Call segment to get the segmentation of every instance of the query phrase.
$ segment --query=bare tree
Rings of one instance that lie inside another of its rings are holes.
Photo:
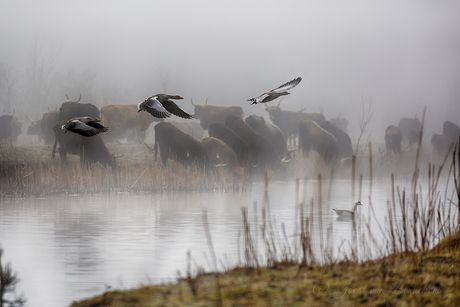
[[[358,155],[359,147],[361,139],[365,133],[368,127],[368,126],[372,119],[373,115],[373,104],[372,97],[370,97],[368,102],[363,96],[362,101],[362,107],[359,122],[360,135],[359,135],[354,154],[356,156]]]
[[[15,272],[12,271],[11,263],[7,263],[4,267],[2,261],[3,250],[0,246],[0,307],[7,306],[3,304],[7,304],[11,307],[19,306],[23,306],[27,300],[21,296],[13,300],[9,300],[5,299],[5,294],[9,292],[14,294],[16,285],[20,280]]]
[[[14,93],[14,87],[18,80],[17,76],[11,67],[3,63],[0,63],[0,101],[6,102],[6,106],[4,108],[7,114],[11,114],[12,110],[11,109]]]
[[[35,106],[37,109],[44,106],[49,105],[56,93],[56,87],[58,83],[57,66],[60,51],[52,48],[48,51],[45,50],[44,42],[36,37],[34,41],[30,55],[30,59],[29,66],[26,67],[25,75],[26,79],[25,81],[24,98],[28,107]],[[33,101],[33,104],[27,103]]]

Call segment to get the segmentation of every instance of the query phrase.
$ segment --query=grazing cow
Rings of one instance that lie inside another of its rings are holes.
[[[284,136],[279,128],[275,125],[267,121],[261,116],[252,115],[247,117],[245,121],[250,127],[259,133],[263,135],[272,142],[275,147],[277,153],[279,158],[283,160],[290,160],[290,156],[287,149],[287,145]]]
[[[301,120],[307,118],[312,120],[318,123],[324,121],[325,119],[324,115],[317,113],[304,113],[303,111],[295,112],[291,111],[281,110],[279,104],[276,106],[266,106],[266,110],[269,114],[271,121],[277,126],[278,126],[287,140],[291,145],[295,146],[295,140],[298,135],[299,131],[299,124]]]
[[[243,109],[238,106],[225,107],[208,105],[194,105],[192,101],[192,105],[195,107],[194,112],[195,112],[194,117],[200,120],[201,125],[204,130],[208,130],[210,125],[214,123],[224,123],[226,116],[233,115],[242,119],[243,115]]]
[[[348,158],[352,157],[353,153],[353,149],[351,139],[348,134],[330,122],[330,121],[325,120],[319,122],[318,125],[330,133],[337,139],[339,147],[339,154],[341,158]]]
[[[196,122],[190,121],[173,121],[167,120],[169,121],[166,121],[171,123],[184,132],[190,135],[197,140],[200,141],[202,140],[204,134],[204,130],[202,129],[201,125]]]
[[[415,133],[418,133],[421,129],[421,123],[419,119],[417,118],[401,118],[398,124],[398,128],[399,128],[402,134],[402,137],[403,141],[410,141],[409,136],[411,131],[415,131]],[[413,132],[412,135],[414,135]]]
[[[81,95],[78,101],[68,101],[62,104],[59,111],[59,121],[68,120],[79,117],[88,116],[92,118],[100,118],[100,112],[98,108],[94,105],[89,103],[80,103]]]
[[[100,162],[102,165],[111,167],[114,172],[116,169],[116,158],[114,154],[110,154],[101,137],[98,135],[91,137],[85,137],[75,133],[70,132],[66,133],[62,126],[68,121],[64,120],[56,124],[53,128],[55,135],[55,140],[52,152],[52,158],[54,159],[58,142],[60,146],[58,150],[61,158],[65,163],[67,160],[67,154],[79,155],[82,167],[88,167],[93,163]]]
[[[236,155],[238,163],[242,167],[246,167],[249,161],[249,156],[250,148],[247,142],[232,130],[224,124],[218,123],[212,123],[209,128],[209,136],[217,138],[221,140],[228,146],[233,150]]]
[[[240,118],[236,116],[230,115],[225,120],[225,125],[232,130],[248,144],[250,149],[249,160],[256,169],[263,172],[267,167],[274,171],[278,170],[281,160],[278,156],[274,144],[267,138],[253,129]]]
[[[401,150],[402,134],[401,130],[397,127],[393,125],[391,125],[386,128],[385,134],[385,138],[386,150],[387,154],[401,154]]]
[[[155,126],[155,144],[154,148],[155,154],[155,161],[157,158],[158,147],[159,148],[163,166],[167,166],[168,158],[170,158],[186,166],[195,164],[200,166],[205,167],[208,162],[208,158],[205,150],[201,142],[198,141],[172,124],[167,122],[161,122]]]
[[[329,121],[334,125],[339,128],[343,131],[347,133],[348,133],[348,121],[346,118],[340,117],[333,117],[335,118],[330,118],[330,120]]]
[[[315,150],[321,157],[326,163],[330,163],[334,164],[339,157],[339,147],[337,139],[330,133],[324,129],[319,126],[316,122],[310,119],[302,119],[299,125],[299,149],[302,149],[303,155],[308,155],[311,149]]]
[[[239,167],[236,156],[233,150],[223,142],[223,141],[213,137],[205,137],[201,141],[206,151],[210,163],[215,166],[222,166],[224,167],[234,174],[240,176],[244,174],[244,168]]]
[[[126,129],[135,129],[135,138],[137,143],[142,143],[142,132],[147,130],[152,122],[160,122],[163,120],[154,117],[145,112],[139,112],[136,103],[131,105],[106,105],[101,108],[101,121],[103,125],[109,127],[109,130],[107,134],[107,140],[116,141],[121,137],[122,132]]]

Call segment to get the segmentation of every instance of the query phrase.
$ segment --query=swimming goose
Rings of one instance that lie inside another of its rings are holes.
[[[155,117],[161,118],[165,118],[169,117],[173,114],[179,117],[183,118],[188,119],[192,118],[192,116],[181,109],[172,101],[168,99],[183,99],[183,97],[176,95],[157,94],[148,98],[142,103],[138,105],[139,112],[142,111],[147,111]]]
[[[251,101],[252,103],[250,104],[265,103],[271,101],[279,97],[279,96],[291,94],[290,93],[286,91],[298,85],[302,79],[301,77],[298,77],[274,89],[255,98],[248,99],[247,101]]]
[[[356,210],[359,205],[362,205],[360,201],[359,201],[355,203],[353,211],[348,210],[334,209],[331,210],[335,211],[338,216],[343,217],[353,217]]]
[[[100,124],[100,120],[96,118],[96,119],[86,116],[84,117],[80,117],[71,119],[66,122],[62,127],[62,129],[65,129],[65,133],[69,131],[88,137],[96,135],[100,133],[107,132],[109,128]]]

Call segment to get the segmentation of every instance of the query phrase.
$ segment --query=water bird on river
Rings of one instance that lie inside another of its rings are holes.
[[[169,117],[173,114],[182,118],[189,119],[193,117],[185,112],[170,99],[182,99],[184,98],[178,95],[157,94],[148,98],[143,102],[138,105],[138,112],[142,111],[146,111],[155,117],[160,118],[165,118]]]
[[[100,120],[96,118],[94,119],[88,116],[80,117],[71,119],[66,122],[62,127],[62,129],[65,129],[65,133],[69,131],[88,137],[94,136],[100,133],[107,132],[109,128],[100,124]]]
[[[271,101],[283,95],[289,95],[290,93],[286,91],[298,85],[302,79],[301,77],[298,77],[274,89],[259,96],[255,98],[248,99],[247,101],[251,101],[252,103],[250,104],[265,103]]]
[[[353,211],[349,210],[337,209],[333,208],[332,210],[336,212],[336,214],[340,217],[354,217],[354,215],[358,206],[363,204],[359,201],[357,202],[356,202],[354,206]]]

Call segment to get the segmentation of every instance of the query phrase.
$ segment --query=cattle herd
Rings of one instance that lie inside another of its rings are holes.
[[[344,118],[339,117],[326,120],[323,114],[281,110],[280,103],[264,107],[270,121],[261,116],[251,115],[244,119],[243,110],[240,106],[228,106],[196,105],[191,101],[194,108],[194,115],[188,115],[169,99],[183,99],[179,96],[158,94],[147,99],[140,105],[105,105],[100,110],[93,104],[80,102],[81,97],[76,101],[68,101],[63,103],[59,110],[44,113],[41,119],[31,122],[27,130],[27,135],[34,135],[46,145],[52,145],[52,158],[57,150],[62,161],[67,161],[67,154],[79,155],[82,166],[87,167],[96,162],[116,170],[116,156],[110,153],[105,144],[109,142],[117,142],[122,138],[131,138],[137,143],[145,142],[145,133],[152,123],[155,123],[155,140],[154,149],[155,159],[160,156],[162,165],[167,166],[170,159],[185,165],[197,165],[208,168],[219,167],[225,168],[235,174],[242,174],[246,171],[263,173],[267,168],[276,172],[285,170],[287,164],[297,150],[305,156],[314,150],[325,163],[333,165],[353,156],[353,145],[347,132],[348,121]],[[402,151],[401,143],[405,142],[410,146],[417,144],[422,126],[418,118],[402,118],[398,125],[390,125],[385,131],[384,139],[387,155],[399,155]],[[435,153],[445,154],[459,138],[459,127],[452,122],[446,121],[442,127],[443,133],[432,135],[431,142]],[[15,141],[20,133],[22,124],[14,115],[2,115],[0,119],[0,141]],[[164,119],[172,115],[194,120],[170,121]],[[208,132],[209,137],[204,137],[204,131]]]

